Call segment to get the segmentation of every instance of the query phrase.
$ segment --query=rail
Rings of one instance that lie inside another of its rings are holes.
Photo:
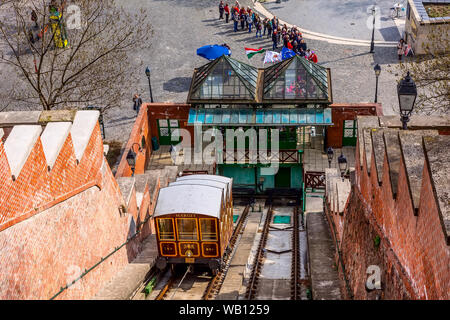
[[[228,269],[237,247],[236,246],[237,240],[239,236],[243,231],[243,227],[246,220],[248,216],[250,205],[247,205],[244,210],[234,231],[229,243],[229,247],[231,250],[231,254],[227,255],[224,262],[225,266],[223,270],[219,271],[210,282],[207,287],[203,296],[203,300],[210,300],[214,298],[218,294],[225,279],[226,273]]]
[[[293,240],[292,249],[292,256],[291,279],[291,300],[300,300],[300,283],[299,279],[300,265],[300,255],[299,232],[299,208],[295,206],[293,214],[293,229],[292,242]]]
[[[247,288],[246,295],[246,300],[252,300],[256,293],[257,285],[259,278],[259,276],[263,262],[264,255],[264,248],[266,244],[269,231],[270,224],[273,214],[273,209],[272,205],[270,205],[266,218],[263,229],[260,241],[258,247],[250,278],[249,284]]]

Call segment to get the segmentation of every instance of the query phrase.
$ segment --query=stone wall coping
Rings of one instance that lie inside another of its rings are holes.
[[[72,127],[70,132],[72,137],[75,154],[77,161],[80,162],[86,148],[92,135],[92,133],[98,121],[100,113],[96,110],[83,110],[77,112],[74,119]]]
[[[38,125],[17,125],[13,127],[11,132],[6,140],[4,145],[5,149],[5,153],[8,161],[12,176],[14,180],[17,178],[21,171],[21,170],[40,135],[42,131],[42,127]]]
[[[450,245],[450,186],[449,182],[450,170],[450,163],[448,160],[448,153],[442,150],[449,150],[450,146],[450,136],[441,136],[431,136],[423,137],[424,148],[426,161],[431,178],[433,190],[436,198],[443,228],[446,236],[447,245]]]
[[[53,122],[47,124],[41,136],[41,140],[45,156],[49,170],[52,168],[58,156],[60,151],[64,144],[69,134],[72,124],[71,122]]]
[[[0,127],[5,127],[18,125],[29,124],[38,124],[40,116],[42,111],[11,111],[9,112],[0,112]]]
[[[128,206],[131,199],[132,192],[134,187],[135,187],[135,177],[118,177],[120,178],[116,178],[119,188],[121,192],[126,205]]]

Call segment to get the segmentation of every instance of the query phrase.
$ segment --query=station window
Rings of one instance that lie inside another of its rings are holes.
[[[168,218],[164,218],[162,219],[158,219],[158,223],[159,239],[162,240],[175,240],[175,234],[174,230],[173,219]]]
[[[181,219],[177,219],[177,223],[178,237],[179,240],[198,240],[197,225],[196,219],[192,218],[183,218]]]
[[[201,229],[202,241],[212,241],[217,240],[217,236],[216,223],[215,219],[200,219]]]

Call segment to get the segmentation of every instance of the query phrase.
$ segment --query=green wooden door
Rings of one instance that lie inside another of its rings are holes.
[[[289,167],[280,167],[277,174],[275,176],[275,187],[278,188],[290,188],[291,184],[291,168]]]
[[[162,145],[174,145],[180,142],[181,138],[180,137],[176,135],[175,129],[179,129],[179,124],[178,120],[168,119],[158,119],[157,121],[159,137],[159,144]]]
[[[356,146],[357,134],[357,121],[355,120],[344,120],[343,137],[343,146]]]

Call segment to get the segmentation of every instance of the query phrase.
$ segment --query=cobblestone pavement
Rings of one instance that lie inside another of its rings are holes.
[[[151,48],[140,52],[130,52],[133,62],[129,70],[134,75],[135,91],[141,93],[144,101],[149,101],[148,81],[143,71],[148,64],[152,71],[151,81],[155,102],[185,102],[194,68],[209,62],[196,55],[196,49],[202,45],[227,43],[232,48],[232,57],[258,67],[263,67],[262,55],[256,56],[248,60],[244,51],[244,47],[272,49],[271,41],[265,37],[256,39],[254,34],[243,31],[233,32],[231,23],[227,24],[222,20],[218,20],[217,0],[128,0],[121,2],[125,9],[136,12],[140,8],[146,8],[149,13],[149,18],[154,30]],[[320,64],[331,69],[334,102],[373,102],[375,90],[375,79],[373,67],[376,63],[380,64],[383,70],[380,77],[378,102],[382,102],[385,114],[394,114],[393,108],[397,105],[396,84],[396,76],[385,71],[391,65],[396,65],[396,52],[394,48],[384,47],[377,47],[374,54],[368,54],[369,47],[340,45],[316,40],[307,40],[308,46],[317,52]],[[131,98],[134,92],[130,92],[130,98],[108,112],[105,116],[106,139],[127,140],[136,115],[132,108]],[[6,89],[5,73],[0,82],[0,92]],[[252,0],[241,0],[240,4],[251,5]],[[24,109],[24,106],[16,105],[13,109]],[[0,65],[0,71],[5,69]]]
[[[392,19],[390,15],[393,6],[395,2],[407,2],[396,0],[305,0],[300,1],[296,0],[283,0],[280,4],[273,1],[263,4],[265,8],[278,17],[283,20],[296,25],[307,30],[334,36],[356,39],[367,40],[371,40],[371,28],[373,21],[371,9],[374,4],[376,5],[378,22],[375,34],[375,40],[394,41],[398,41],[403,31],[398,26],[398,20],[404,20],[404,10],[400,19]]]

